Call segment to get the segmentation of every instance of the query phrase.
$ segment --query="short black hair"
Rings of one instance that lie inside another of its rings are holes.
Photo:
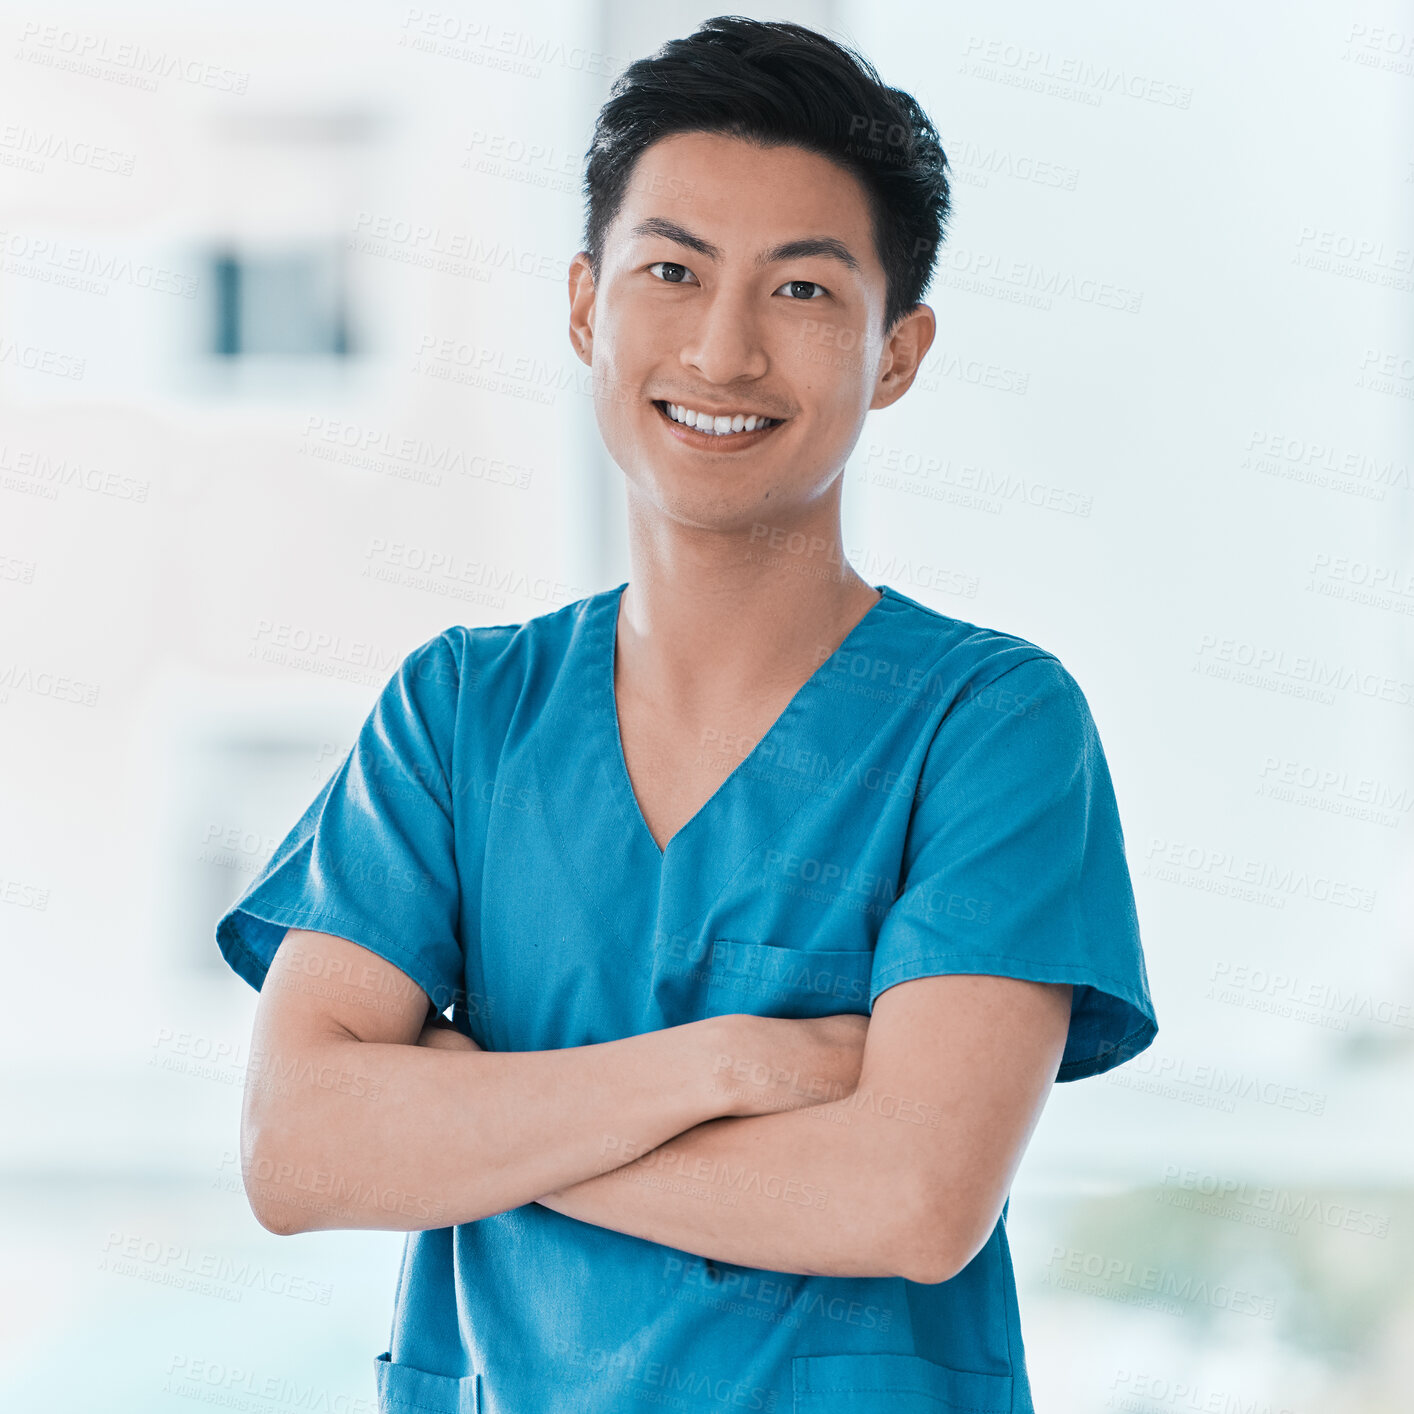
[[[691,36],[666,42],[654,55],[630,63],[616,78],[597,119],[582,183],[586,207],[583,247],[596,283],[600,276],[606,234],[620,210],[634,165],[646,147],[669,135],[688,132],[720,133],[770,147],[793,144],[825,156],[860,179],[868,196],[875,246],[888,283],[882,331],[923,301],[951,211],[948,161],[930,119],[910,94],[884,85],[874,67],[854,50],[800,24],[726,15],[707,19]]]

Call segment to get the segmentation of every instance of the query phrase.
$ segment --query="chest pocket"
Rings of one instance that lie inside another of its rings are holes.
[[[743,940],[715,939],[704,960],[707,1012],[711,1015],[738,1013],[798,1019],[848,1013],[868,1015],[873,950],[805,950]]]

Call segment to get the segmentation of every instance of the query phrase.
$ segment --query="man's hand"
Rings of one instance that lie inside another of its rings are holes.
[[[430,1012],[416,1044],[420,1046],[447,1050],[478,1051],[482,1049],[472,1038],[459,1031],[455,1026],[442,1015]]]
[[[869,1018],[847,1013],[820,1018],[784,1019],[736,1013],[713,1019],[708,1084],[721,1114],[737,1116],[776,1113],[839,1099],[854,1092],[859,1078]],[[416,1045],[438,1049],[476,1052],[482,1048],[440,1014],[429,1013]]]
[[[710,1065],[711,1094],[715,1102],[731,1106],[721,1112],[730,1116],[762,1115],[798,1109],[852,1095],[858,1083],[870,1018],[848,1012],[819,1018],[789,1019],[734,1013],[714,1019],[719,1023]]]

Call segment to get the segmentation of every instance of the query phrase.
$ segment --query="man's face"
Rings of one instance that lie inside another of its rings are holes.
[[[594,287],[581,254],[571,267],[571,325],[582,358],[592,365],[596,415],[605,444],[639,496],[680,524],[727,531],[797,520],[828,495],[837,503],[837,481],[871,406],[885,406],[904,391],[932,335],[932,311],[910,317],[905,335],[886,341],[880,331],[887,284],[875,250],[864,189],[853,176],[821,156],[793,146],[765,149],[718,134],[686,133],[659,140],[640,155],[619,213],[607,235],[600,283]],[[779,425],[714,436],[671,419],[669,405],[715,416],[765,415]]]

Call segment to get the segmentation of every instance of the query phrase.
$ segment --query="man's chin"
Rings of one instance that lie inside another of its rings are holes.
[[[764,500],[757,486],[732,484],[736,479],[720,474],[715,477],[674,468],[670,472],[658,467],[645,478],[640,475],[626,477],[626,489],[634,512],[689,530],[749,540],[753,538],[764,541],[768,515],[774,514],[774,502]]]

